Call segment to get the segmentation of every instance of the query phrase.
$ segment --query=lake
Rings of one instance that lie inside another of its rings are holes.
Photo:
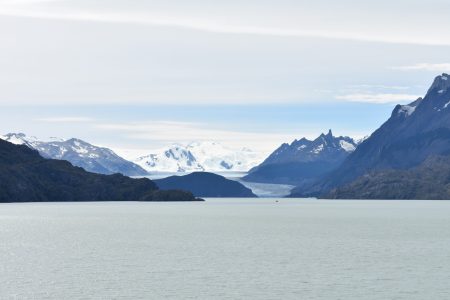
[[[84,203],[0,204],[0,299],[409,299],[450,299],[450,201],[369,201],[273,199],[208,199],[203,203]]]

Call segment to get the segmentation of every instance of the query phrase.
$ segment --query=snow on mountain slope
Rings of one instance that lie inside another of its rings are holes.
[[[172,145],[169,149],[165,149],[158,151],[155,153],[144,156],[137,159],[134,162],[146,170],[150,172],[182,172],[199,171],[203,171],[204,169],[197,161],[193,154],[183,146],[179,145]]]
[[[235,150],[227,147],[218,142],[194,142],[185,146],[179,145],[173,145],[167,149],[160,150],[146,156],[141,157],[134,161],[134,162],[150,172],[181,172],[204,171],[215,172],[238,171],[247,171],[261,162],[263,157],[258,153],[246,148]]]
[[[326,134],[322,134],[314,140],[309,140],[305,138],[293,141],[290,145],[286,143],[282,145],[271,154],[261,165],[278,164],[282,163],[299,162],[326,161],[330,161],[339,160],[347,156],[357,148],[357,143],[350,137],[334,137],[331,130]]]
[[[207,170],[214,171],[247,171],[261,162],[263,157],[259,153],[247,148],[236,150],[227,147],[217,142],[195,142],[188,145],[187,148],[196,158],[199,163]]]
[[[352,138],[342,136],[334,137],[331,130],[326,134],[322,134],[314,140],[310,140],[303,138],[294,141],[290,144],[284,143],[265,159],[261,164],[256,167],[251,169],[248,175],[244,177],[244,181],[251,182],[278,184],[298,185],[308,183],[313,181],[335,168],[339,165],[355,150],[358,145]]]
[[[39,143],[39,142],[36,137],[32,136],[29,137],[22,133],[8,133],[8,134],[0,136],[0,139],[7,141],[16,145],[26,145],[32,148]]]
[[[353,199],[357,194],[360,198],[395,199],[419,199],[440,199],[446,192],[436,191],[430,187],[435,178],[445,177],[445,171],[439,168],[435,162],[446,160],[438,158],[450,155],[450,110],[447,105],[450,101],[450,84],[449,75],[445,73],[436,77],[425,96],[405,105],[396,105],[389,118],[363,142],[356,149],[339,167],[312,184],[299,186],[293,190],[292,195],[296,197],[312,196],[341,197],[349,197]],[[409,177],[417,175],[413,170],[415,168],[426,168],[428,175],[424,177],[418,176],[413,179]],[[330,192],[335,189],[341,190],[338,193]],[[393,180],[389,179],[391,175],[398,178]],[[391,172],[389,176],[384,175],[387,171]],[[414,186],[413,191],[410,186]]]
[[[342,140],[338,143],[340,143],[341,148],[345,150],[347,152],[353,152],[356,148],[355,144],[344,140]]]
[[[73,139],[66,140],[55,138],[51,138],[47,141],[41,141],[34,137],[29,137],[22,133],[11,133],[0,137],[2,139],[15,144],[22,144],[38,151],[43,157],[53,159],[66,160],[77,166],[81,167],[90,172],[105,174],[121,173],[130,176],[140,176],[147,175],[146,171],[137,165],[124,159],[116,154],[108,148],[98,147],[81,140],[72,138]]]

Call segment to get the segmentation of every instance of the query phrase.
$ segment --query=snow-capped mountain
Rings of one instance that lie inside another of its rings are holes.
[[[29,147],[34,149],[39,143],[38,139],[36,137],[32,136],[26,136],[25,134],[21,133],[8,133],[8,134],[0,136],[0,139],[4,140],[17,145],[25,145]]]
[[[261,162],[263,158],[261,154],[245,147],[237,150],[229,148],[218,142],[195,142],[188,145],[187,148],[194,156],[203,168],[208,171],[247,171]]]
[[[171,147],[139,158],[133,161],[144,169],[150,172],[182,172],[199,171],[203,171],[204,169],[198,162],[191,152],[183,146],[179,145],[174,145]]]
[[[51,138],[46,141],[39,140],[35,137],[29,137],[22,133],[10,133],[0,137],[2,139],[15,144],[22,144],[38,151],[43,157],[48,158],[62,160],[67,160],[76,166],[81,167],[90,172],[105,174],[121,173],[130,176],[140,176],[147,175],[147,172],[139,166],[122,158],[109,149],[95,146],[79,139],[74,138],[66,140],[55,138]]]
[[[355,150],[358,144],[351,138],[342,136],[334,137],[331,130],[326,134],[321,134],[318,138],[311,140],[304,138],[294,141],[290,144],[284,143],[270,155],[259,165],[251,170],[249,174],[244,179],[251,182],[294,184],[312,180],[336,167],[351,153]]]
[[[339,160],[341,157],[345,157],[356,149],[357,143],[352,138],[343,136],[337,137],[333,136],[332,132],[331,130],[326,134],[321,134],[319,137],[312,141],[305,138],[293,141],[291,144],[284,143],[268,157],[261,165],[265,165],[278,163],[299,162],[308,162],[320,160],[329,161]]]
[[[177,144],[165,149],[160,150],[146,156],[141,157],[133,161],[149,172],[181,172],[204,171],[215,172],[238,171],[247,171],[262,161],[262,155],[247,148],[236,150],[227,147],[218,142],[194,142],[185,146]]]

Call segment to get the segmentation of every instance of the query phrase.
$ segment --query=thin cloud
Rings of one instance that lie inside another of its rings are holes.
[[[352,102],[371,103],[380,104],[397,103],[401,103],[415,100],[421,96],[409,94],[394,94],[390,93],[372,94],[354,93],[356,94],[349,94],[335,97],[337,98],[335,99],[348,101]]]
[[[362,84],[358,84],[356,85],[349,85],[348,87],[349,89],[358,90],[358,89],[363,90],[363,89],[368,90],[372,89],[377,90],[407,90],[411,88],[408,86],[398,86],[384,85],[380,85]]]
[[[83,117],[54,117],[50,118],[40,118],[35,120],[41,122],[56,123],[77,123],[90,122],[95,121],[91,118]]]
[[[444,71],[450,72],[450,63],[419,63],[417,64],[404,66],[400,66],[392,67],[391,69],[397,70],[408,71],[427,71],[446,72]]]
[[[197,18],[185,18],[178,16],[175,17],[166,15],[160,16],[147,13],[103,13],[84,11],[58,12],[52,13],[45,11],[40,11],[12,6],[0,7],[0,15],[62,20],[89,21],[139,24],[146,25],[172,27],[213,33],[230,34],[243,34],[282,37],[306,37],[369,42],[375,42],[401,44],[432,45],[439,45],[450,46],[450,41],[444,38],[434,39],[425,39],[422,37],[406,36],[400,33],[396,35],[388,35],[382,32],[375,34],[369,34],[352,30],[343,31],[331,28],[321,29],[313,29],[309,30],[294,28],[296,29],[258,26],[244,25],[238,25],[234,26],[226,24],[221,24],[213,20]]]

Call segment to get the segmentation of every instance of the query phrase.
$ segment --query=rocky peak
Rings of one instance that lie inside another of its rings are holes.
[[[450,75],[446,74],[448,73],[442,73],[444,74],[438,76],[435,78],[433,83],[428,91],[428,94],[434,92],[440,93],[441,94],[447,91],[450,87]]]
[[[432,109],[433,111],[440,112],[447,108],[450,104],[448,97],[450,90],[450,77],[447,73],[443,73],[443,74],[436,77],[435,78],[430,88],[429,89],[425,98],[419,98],[413,102],[409,104],[405,105],[397,105],[394,109],[392,115],[393,118],[399,120],[404,120],[410,116],[414,114],[418,107],[426,106],[428,110]]]
[[[332,130],[330,128],[327,134],[323,133],[318,137],[320,138],[332,138],[333,136]]]
[[[407,105],[397,105],[394,109],[392,115],[392,117],[403,116],[403,117],[407,117],[413,114],[418,106],[422,103],[423,99],[424,98],[418,98],[418,99],[411,103]]]

